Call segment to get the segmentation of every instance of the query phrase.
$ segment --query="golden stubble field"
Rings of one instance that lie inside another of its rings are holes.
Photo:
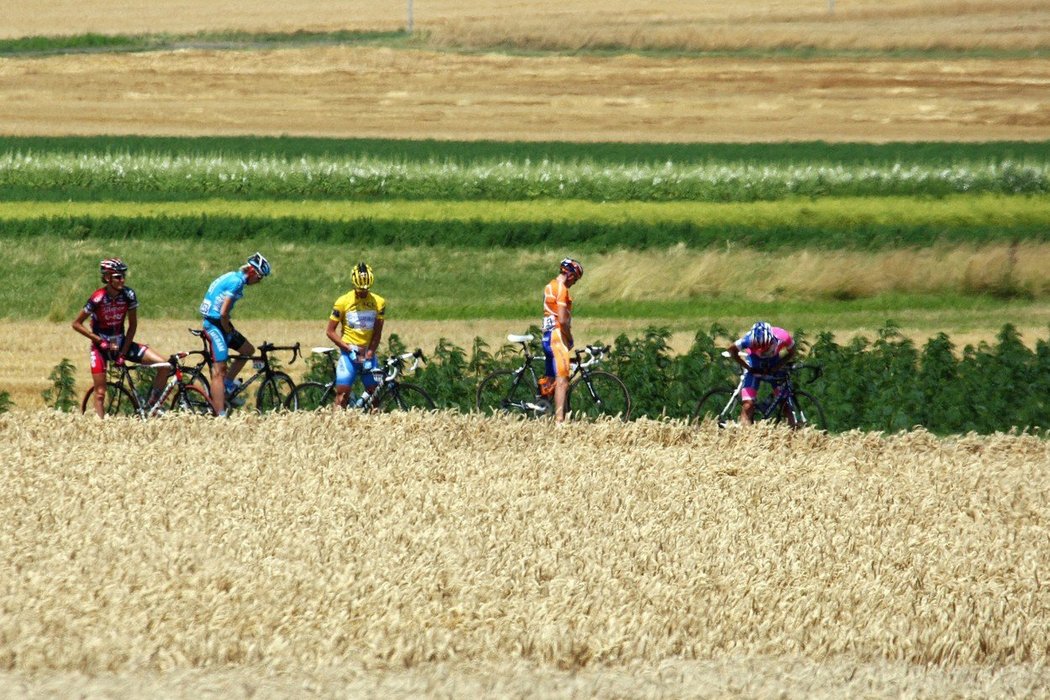
[[[450,414],[241,416],[227,421],[172,417],[144,423],[42,413],[0,415],[6,462],[0,500],[5,585],[0,590],[0,667],[5,687],[34,694],[297,695],[675,696],[1045,696],[1050,683],[1050,594],[1045,584],[1050,556],[1050,445],[1026,435],[938,439],[921,432],[891,437],[854,433],[837,436],[771,430],[729,431],[650,422],[554,426]]]
[[[837,2],[833,16],[819,0],[806,7],[778,0],[750,4],[675,2],[660,5],[630,0],[614,10],[596,0],[485,3],[440,1],[415,3],[418,29],[430,38],[415,49],[324,47],[253,51],[226,51],[192,47],[153,53],[0,58],[0,120],[5,134],[294,135],[453,139],[613,141],[769,141],[821,139],[835,141],[1047,139],[1050,134],[1049,69],[1045,59],[970,58],[957,60],[895,59],[686,58],[650,56],[542,55],[445,51],[454,44],[575,49],[607,44],[695,49],[782,47],[1032,49],[1050,44],[1050,7],[1035,1],[922,3],[912,0]],[[350,7],[343,3],[180,2],[177,12],[170,5],[61,0],[41,6],[9,7],[0,36],[84,33],[192,32],[205,30],[396,29],[404,24],[404,3],[379,3]]]

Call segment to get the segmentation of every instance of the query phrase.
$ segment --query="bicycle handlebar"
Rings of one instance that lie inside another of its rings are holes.
[[[292,357],[288,365],[294,364],[297,358],[301,357],[301,344],[298,342],[293,345],[287,346],[278,346],[268,342],[264,342],[259,346],[260,359],[264,359],[268,353],[278,351],[292,351]]]
[[[575,351],[577,368],[585,369],[601,362],[603,358],[612,348],[606,345],[587,345],[584,350],[576,349]],[[584,356],[589,356],[589,359],[583,360]]]

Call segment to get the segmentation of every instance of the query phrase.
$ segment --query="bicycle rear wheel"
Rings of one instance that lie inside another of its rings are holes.
[[[788,421],[790,427],[797,429],[809,427],[820,430],[826,429],[826,421],[823,410],[818,401],[811,395],[804,391],[795,390],[786,403],[790,414]],[[785,418],[780,412],[774,419],[779,422]]]
[[[174,412],[181,412],[207,416],[216,416],[215,412],[207,394],[197,386],[182,384],[176,392],[170,404],[170,410]]]
[[[538,416],[550,412],[550,404],[545,400],[541,402],[536,400],[537,388],[525,375],[509,369],[501,369],[491,373],[479,383],[476,394],[476,406],[479,411],[488,415],[503,414],[515,414],[531,416]]]
[[[413,384],[403,382],[390,384],[384,388],[383,393],[379,398],[376,407],[380,412],[390,412],[400,410],[406,411],[415,409],[425,411],[434,410],[436,406],[433,400],[423,388]]]
[[[289,411],[313,411],[322,408],[330,408],[334,401],[334,385],[310,381],[298,384],[287,400],[285,406]]]
[[[574,419],[595,419],[602,416],[618,417],[625,422],[630,418],[631,400],[625,384],[618,376],[609,372],[598,370],[579,377],[570,385],[567,400],[567,407]]]
[[[717,388],[709,391],[700,398],[690,418],[691,423],[699,423],[708,419],[714,419],[720,429],[726,425],[736,419],[740,411],[740,404],[739,399],[734,389],[726,388]]]
[[[121,385],[114,382],[106,382],[106,394],[103,405],[105,415],[112,416],[139,416],[139,402],[130,391]],[[93,399],[94,387],[88,389],[82,401],[81,410],[83,414],[94,409]]]
[[[295,388],[294,382],[288,375],[281,372],[277,372],[264,379],[258,390],[256,401],[257,410],[261,413],[272,412],[283,409]]]

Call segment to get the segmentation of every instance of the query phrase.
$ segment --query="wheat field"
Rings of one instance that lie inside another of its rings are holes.
[[[6,567],[0,594],[0,686],[43,694],[125,694],[132,688],[169,695],[459,695],[645,696],[1046,695],[1050,682],[1050,593],[1045,585],[1050,559],[1050,443],[1028,434],[938,439],[922,432],[898,435],[797,433],[767,428],[731,431],[647,421],[566,426],[450,414],[241,416],[224,422],[174,416],[146,423],[39,412],[0,415],[6,467],[0,494],[0,552]]]

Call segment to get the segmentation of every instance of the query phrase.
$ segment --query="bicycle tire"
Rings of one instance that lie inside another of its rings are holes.
[[[210,374],[205,374],[204,370],[208,370],[207,365],[202,368],[198,367],[190,368],[184,371],[185,383],[191,385],[195,385],[203,391],[206,396],[210,396]]]
[[[256,399],[256,408],[259,413],[264,413],[278,411],[284,409],[287,401],[294,390],[296,385],[289,375],[282,372],[275,372],[263,380],[257,392]]]
[[[806,391],[794,390],[792,398],[788,403],[794,419],[794,424],[789,427],[796,429],[811,427],[817,430],[825,430],[827,425],[824,413],[819,401]],[[783,417],[780,412],[773,420],[779,423]]]
[[[623,421],[629,420],[631,408],[631,399],[627,387],[619,377],[611,372],[597,370],[576,378],[570,386],[566,401],[566,407],[573,419],[592,420],[603,416],[618,417]]]
[[[739,397],[735,395],[735,389],[727,388],[715,388],[705,393],[698,401],[689,421],[697,425],[710,417],[715,420],[719,428],[724,428],[727,423],[733,420],[739,415],[740,405]]]
[[[539,407],[543,406],[535,401],[537,392],[531,381],[523,376],[519,378],[519,374],[514,370],[503,369],[494,371],[485,377],[478,385],[475,404],[477,410],[488,415],[508,414],[525,415],[542,415],[550,410],[530,410],[526,407],[531,404]]]
[[[425,411],[434,410],[436,405],[432,398],[422,387],[409,383],[400,382],[395,384],[391,384],[386,387],[379,399],[376,409],[381,412],[391,412],[397,410],[411,410],[416,409]]]
[[[181,384],[171,401],[170,408],[171,412],[182,412],[196,415],[211,416],[216,416],[214,408],[207,394],[197,386]]]
[[[311,381],[298,384],[288,397],[285,405],[286,409],[292,411],[311,411],[331,407],[334,401],[334,385]]]
[[[140,405],[138,399],[125,387],[115,382],[106,382],[106,396],[104,400],[104,414],[110,416],[138,416]],[[86,413],[89,407],[93,410],[93,401],[94,387],[90,387],[84,397],[81,406],[81,412]]]

